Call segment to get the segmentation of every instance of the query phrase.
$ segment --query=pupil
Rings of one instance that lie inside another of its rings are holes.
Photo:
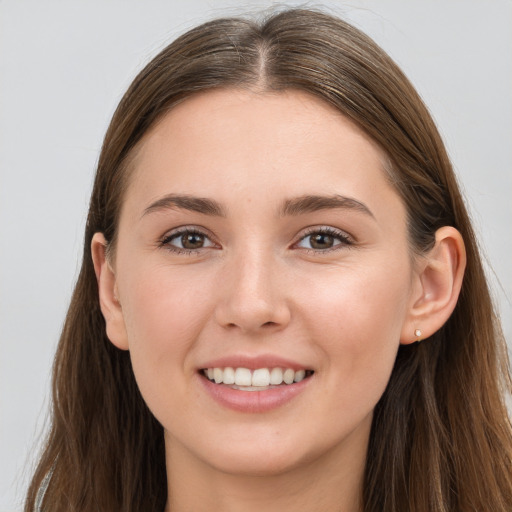
[[[201,248],[204,244],[204,239],[203,235],[193,233],[189,233],[182,236],[182,246],[187,249],[192,249]]]
[[[316,249],[320,249],[331,248],[333,245],[333,237],[330,235],[319,233],[314,235],[311,238],[311,246]]]

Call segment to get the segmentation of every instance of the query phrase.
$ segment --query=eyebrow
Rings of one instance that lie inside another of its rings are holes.
[[[280,212],[281,216],[295,216],[303,214],[310,213],[326,209],[344,209],[358,211],[371,217],[375,218],[370,209],[363,203],[355,199],[338,195],[327,196],[311,195],[307,195],[287,200],[286,200]]]
[[[207,198],[203,198],[187,195],[173,194],[169,194],[155,201],[144,210],[142,217],[150,213],[171,209],[183,209],[200,213],[206,215],[224,217],[226,216],[225,212],[220,204],[213,200]]]
[[[280,216],[295,216],[327,209],[345,209],[358,211],[374,218],[373,214],[365,204],[355,199],[339,195],[328,196],[312,195],[306,195],[295,198],[286,200],[283,205],[280,211]],[[211,199],[179,194],[169,194],[152,203],[144,211],[142,217],[150,213],[171,209],[183,209],[196,212],[210,216],[226,217],[226,214],[222,206],[217,202]]]

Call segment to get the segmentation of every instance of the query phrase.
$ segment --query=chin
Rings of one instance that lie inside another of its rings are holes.
[[[319,442],[318,437],[314,436],[309,442],[304,435],[294,436],[292,431],[281,430],[282,435],[276,431],[272,437],[253,430],[244,436],[237,436],[234,431],[225,437],[226,442],[211,443],[202,450],[196,452],[196,456],[212,468],[225,474],[234,474],[242,476],[255,476],[259,477],[274,476],[290,472],[309,464],[331,452],[333,447],[331,442]]]
[[[264,450],[256,450],[256,453],[228,453],[221,456],[210,461],[210,465],[220,472],[227,474],[232,474],[243,477],[269,477],[276,476],[287,473],[301,466],[304,462],[303,458],[299,457],[295,454],[268,452]]]

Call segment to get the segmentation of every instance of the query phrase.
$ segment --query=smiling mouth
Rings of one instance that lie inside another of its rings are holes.
[[[253,370],[241,367],[236,368],[230,367],[222,368],[221,367],[210,368],[202,369],[201,372],[208,380],[215,384],[228,386],[232,389],[243,391],[263,391],[276,388],[280,386],[288,386],[308,378],[315,373],[311,370],[302,369],[296,371],[290,368],[282,368],[278,367],[270,368],[261,368]]]

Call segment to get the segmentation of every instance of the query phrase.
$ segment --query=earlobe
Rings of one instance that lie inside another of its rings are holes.
[[[415,277],[415,285],[407,318],[401,333],[401,344],[408,344],[429,337],[442,327],[454,310],[460,293],[466,262],[466,256],[464,244],[462,237],[456,229],[450,226],[446,226],[439,229],[436,233],[436,243],[426,256],[422,257],[418,271]],[[421,336],[416,335],[419,330]]]
[[[120,301],[118,297],[116,277],[111,265],[107,258],[106,247],[106,241],[102,233],[95,233],[91,242],[91,252],[96,276],[98,284],[98,288],[100,307],[106,323],[106,332],[109,339],[116,347],[122,350],[128,350],[128,345],[123,313]]]

